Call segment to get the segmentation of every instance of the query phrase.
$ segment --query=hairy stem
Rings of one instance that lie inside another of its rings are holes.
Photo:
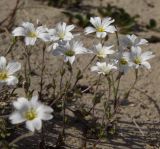
[[[44,77],[45,63],[45,46],[46,48],[45,44],[42,50],[42,64],[40,65],[42,65],[41,69],[40,82],[40,88],[39,95],[39,99],[42,100],[43,99],[42,95],[43,97],[43,87],[44,83],[43,78],[44,80],[43,75]]]

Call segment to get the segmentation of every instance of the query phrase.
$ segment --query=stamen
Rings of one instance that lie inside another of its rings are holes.
[[[75,52],[72,50],[67,50],[65,53],[65,55],[71,57],[75,55]]]
[[[0,80],[6,80],[7,78],[8,77],[6,72],[0,72]]]
[[[99,32],[105,32],[105,29],[102,27],[98,27],[97,30]]]
[[[37,114],[35,110],[33,109],[31,109],[27,111],[25,115],[26,119],[28,120],[32,120],[36,118],[37,116]]]
[[[97,54],[97,57],[100,58],[105,58],[106,56],[106,54],[105,54],[104,50],[99,50]]]
[[[140,57],[137,57],[134,59],[134,63],[138,65],[141,64],[141,58]]]
[[[34,32],[29,32],[28,36],[33,38],[37,37],[37,34]]]
[[[126,65],[128,63],[126,59],[125,58],[121,58],[120,61],[121,66],[122,65]]]
[[[60,33],[59,36],[59,38],[63,40],[65,35],[65,33]]]

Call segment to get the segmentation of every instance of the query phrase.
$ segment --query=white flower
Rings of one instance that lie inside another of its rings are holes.
[[[106,64],[106,62],[101,62],[103,63],[98,62],[97,61],[96,66],[92,66],[91,69],[91,71],[98,72],[98,74],[103,74],[104,75],[109,74],[111,70],[116,69],[118,68],[112,64]]]
[[[61,42],[61,44],[54,50],[53,51],[53,55],[55,56],[59,55],[63,55],[65,57],[64,61],[66,62],[70,62],[71,65],[73,63],[75,59],[75,55],[79,54],[83,54],[88,52],[88,50],[87,49],[83,47],[83,43],[78,41],[72,40],[71,41],[65,42]]]
[[[58,23],[55,28],[56,29],[48,29],[48,32],[51,37],[52,42],[53,41],[62,40],[68,41],[72,39],[73,37],[72,33],[70,32],[76,27],[73,25],[67,25],[67,24],[63,22],[64,23]]]
[[[140,67],[147,67],[145,68],[150,69],[151,67],[152,66],[148,63],[147,59],[148,60],[154,57],[156,55],[153,55],[153,53],[149,51],[142,53],[141,48],[139,47],[132,47],[131,50],[131,55],[132,67],[133,65],[136,69]]]
[[[45,105],[38,101],[38,96],[34,96],[29,100],[23,97],[18,98],[16,102],[15,100],[13,103],[13,107],[14,105],[15,111],[9,116],[9,120],[10,118],[12,124],[17,124],[25,122],[26,126],[26,128],[33,132],[36,130],[40,130],[42,127],[42,120],[49,120],[53,118],[54,117],[50,114],[53,112],[53,109],[48,106]]]
[[[21,64],[18,62],[11,62],[7,64],[6,58],[2,56],[1,58],[0,56],[0,84],[15,85],[18,83],[18,79],[14,76],[14,73],[20,70],[21,68]]]
[[[103,20],[99,17],[91,17],[90,19],[90,23],[94,26],[92,27],[86,27],[85,30],[85,34],[88,34],[96,32],[96,36],[99,38],[105,38],[108,32],[109,33],[113,33],[117,30],[116,29],[113,25],[109,25],[114,22],[114,19],[112,19],[109,17],[104,18]]]
[[[98,58],[106,58],[107,55],[111,54],[115,53],[113,52],[115,51],[110,49],[114,46],[107,46],[109,47],[105,46],[104,46],[100,43],[96,45],[95,45],[93,49],[93,51],[96,55]]]
[[[65,45],[67,42],[68,41],[60,40],[56,42],[55,42],[48,47],[47,50],[49,52],[51,52],[56,49],[59,48],[60,45],[61,47],[64,46],[65,46]]]
[[[130,53],[128,52],[124,52],[120,51],[117,55],[116,58],[117,64],[119,68],[119,71],[123,73],[126,73],[131,66],[130,57]]]
[[[121,39],[120,44],[122,47],[127,48],[129,47],[130,49],[133,45],[135,47],[143,45],[145,45],[149,42],[145,39],[142,39],[133,34],[134,35],[128,35]]]
[[[28,22],[26,22],[22,23],[22,26],[20,27],[15,28],[12,33],[14,37],[15,36],[24,36],[25,44],[28,45],[34,45],[37,39],[38,38],[42,39],[44,42],[45,40],[45,42],[50,40],[50,37],[48,33],[47,32],[47,28],[43,26],[40,26],[35,29],[34,25],[32,23]]]

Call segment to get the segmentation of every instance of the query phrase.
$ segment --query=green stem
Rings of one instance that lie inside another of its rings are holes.
[[[135,69],[135,80],[131,87],[130,88],[126,94],[125,92],[125,96],[124,99],[127,99],[128,98],[131,91],[133,89],[137,82],[138,78],[138,69]]]
[[[31,62],[30,58],[31,54],[30,55],[30,51],[25,45],[25,51],[27,59],[27,62],[29,74],[31,74]]]
[[[118,31],[114,32],[116,33],[117,44],[118,48],[120,46],[119,39]],[[115,28],[117,29],[116,25]]]
[[[65,73],[64,65],[64,61],[63,61],[60,72],[60,82],[59,87],[60,93],[61,95],[62,87],[63,77]]]
[[[93,57],[83,70],[82,72],[84,72],[88,67],[94,60],[96,57],[96,55],[93,56]]]
[[[64,96],[63,101],[62,99],[62,103],[63,117],[63,125],[62,132],[62,136],[65,136],[65,132],[66,118],[66,111],[65,113],[66,109],[66,103],[67,95],[70,85],[73,74],[72,69],[71,67],[71,71],[68,72],[70,72],[70,76],[68,81],[67,81],[64,93],[65,93]]]
[[[110,100],[111,94],[111,80],[109,75],[107,75],[108,87],[108,100]]]
[[[121,75],[119,79],[118,78],[117,86],[115,91],[114,102],[114,111],[116,112],[117,111],[118,103],[118,93],[121,79]]]
[[[45,67],[45,44],[42,50],[42,65],[40,79],[40,86],[39,97],[40,101],[41,101],[43,97],[42,98],[43,94],[42,91],[43,93],[43,86],[44,84],[43,79]]]
[[[97,81],[95,93],[94,92],[94,97],[95,97],[98,91],[99,83],[101,78],[101,74],[100,74]],[[93,104],[93,115],[94,117],[94,113],[96,104],[94,102]]]
[[[12,40],[12,43],[9,47],[6,53],[5,52],[5,57],[11,52],[12,52],[12,50],[17,41],[16,42],[16,38],[13,42]],[[12,53],[11,54],[12,57]]]

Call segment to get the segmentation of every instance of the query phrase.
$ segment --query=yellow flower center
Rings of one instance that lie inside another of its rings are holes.
[[[6,80],[8,76],[7,73],[8,72],[0,72],[0,80]]]
[[[37,36],[36,32],[29,32],[28,36],[32,38],[38,37]]]
[[[97,57],[100,58],[105,58],[106,57],[106,53],[105,55],[104,50],[99,50],[97,54]]]
[[[65,55],[71,57],[75,55],[75,52],[72,50],[67,50],[65,53]]]
[[[136,57],[134,60],[134,63],[138,65],[141,64],[141,60],[140,57]]]
[[[65,33],[60,33],[59,36],[60,39],[64,39]]]
[[[126,59],[125,58],[121,58],[120,61],[121,66],[122,65],[126,65],[128,63]]]
[[[98,27],[97,30],[99,32],[105,32],[105,29],[102,27]]]
[[[31,109],[27,111],[25,115],[25,118],[28,120],[32,120],[36,118],[37,116],[37,114],[35,110],[33,109]]]

